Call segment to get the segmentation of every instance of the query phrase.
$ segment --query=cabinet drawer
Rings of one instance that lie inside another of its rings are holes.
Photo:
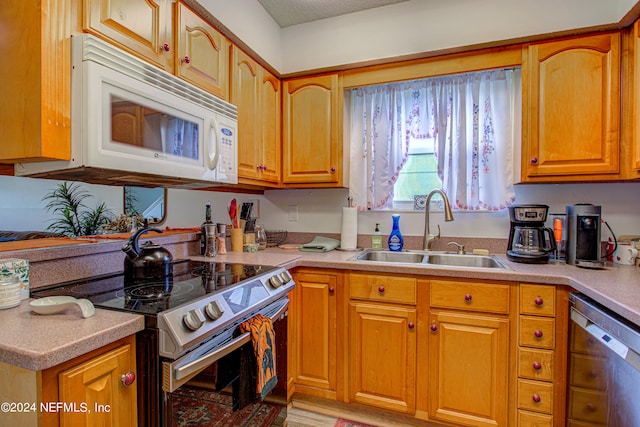
[[[416,294],[417,280],[414,278],[379,275],[350,274],[350,298],[359,299],[410,304],[416,304]]]
[[[518,376],[520,377],[538,380],[549,381],[553,381],[553,368],[554,352],[550,350],[541,350],[526,348],[518,348]]]
[[[526,284],[520,284],[520,313],[524,314],[546,316],[555,316],[555,300],[556,290],[555,286],[550,286]]]
[[[595,390],[604,390],[607,383],[607,378],[606,359],[603,358],[573,353],[569,361],[569,368],[570,372],[569,379],[570,385],[582,387]]]
[[[607,415],[608,401],[606,392],[596,391],[575,387],[569,387],[569,393],[568,416],[570,419],[584,421],[594,423],[600,423],[605,424],[607,421]]]
[[[524,409],[548,414],[552,414],[553,402],[553,384],[544,382],[519,379],[518,384],[517,400],[519,409]]]
[[[519,345],[527,347],[553,349],[555,345],[555,320],[550,318],[527,316],[520,316],[519,321]]]
[[[462,282],[457,282],[433,280],[430,283],[430,303],[431,307],[462,309],[466,311],[474,311],[489,312],[505,314],[509,312],[509,285],[494,283]]]
[[[522,410],[518,410],[518,414],[517,427],[553,427],[553,416],[551,415],[536,413]]]

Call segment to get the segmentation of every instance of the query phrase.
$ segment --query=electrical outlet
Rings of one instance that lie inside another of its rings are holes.
[[[288,218],[289,222],[297,222],[298,220],[298,205],[288,205]]]

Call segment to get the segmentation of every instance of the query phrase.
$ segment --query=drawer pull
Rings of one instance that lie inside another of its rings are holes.
[[[188,64],[190,64],[191,60],[190,60],[189,56],[185,56],[182,58],[182,62]]]
[[[380,293],[384,293],[385,291],[385,287],[383,286],[379,286],[378,288],[378,292]]]
[[[536,394],[533,394],[532,398],[533,402],[538,403],[542,400],[541,399],[540,395]]]
[[[464,297],[465,302],[470,303],[472,302],[472,295],[470,294],[465,294]]]
[[[533,365],[532,364],[534,370],[540,370],[542,368],[542,364],[539,362],[534,362]]]
[[[538,298],[535,298],[534,302],[536,306],[542,306],[544,304],[544,300],[540,297],[536,297]]]
[[[408,328],[410,329],[414,329],[415,325],[414,322],[408,322]]]
[[[168,43],[164,43],[162,46],[162,50],[166,52],[169,52],[171,49],[169,44]]]
[[[431,324],[430,329],[432,332],[436,332],[438,331],[438,327],[435,323],[435,322]]]
[[[534,336],[537,338],[542,338],[543,336],[543,332],[540,330],[535,330],[534,332]]]

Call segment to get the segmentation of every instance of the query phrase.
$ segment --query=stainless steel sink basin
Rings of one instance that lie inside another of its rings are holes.
[[[501,268],[503,269],[508,268],[496,258],[491,256],[471,255],[447,254],[436,254],[434,255],[429,255],[427,261],[428,264],[447,266],[482,268]]]
[[[421,263],[424,261],[425,255],[421,253],[411,252],[375,251],[366,251],[356,256],[355,259],[361,261],[372,261],[394,263]]]
[[[466,268],[510,269],[495,256],[487,256],[467,254],[437,253],[414,251],[399,252],[372,250],[367,250],[349,259],[352,261],[358,261],[396,264],[397,263],[419,264],[426,267],[431,266],[459,267]]]

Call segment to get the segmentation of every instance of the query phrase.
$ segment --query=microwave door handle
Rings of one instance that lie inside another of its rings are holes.
[[[219,131],[217,122],[213,116],[210,121],[209,136],[208,147],[209,149],[207,154],[208,160],[208,166],[210,170],[214,170],[217,166],[219,160],[220,154],[220,144]],[[211,157],[211,150],[215,145],[215,153],[213,157]]]

